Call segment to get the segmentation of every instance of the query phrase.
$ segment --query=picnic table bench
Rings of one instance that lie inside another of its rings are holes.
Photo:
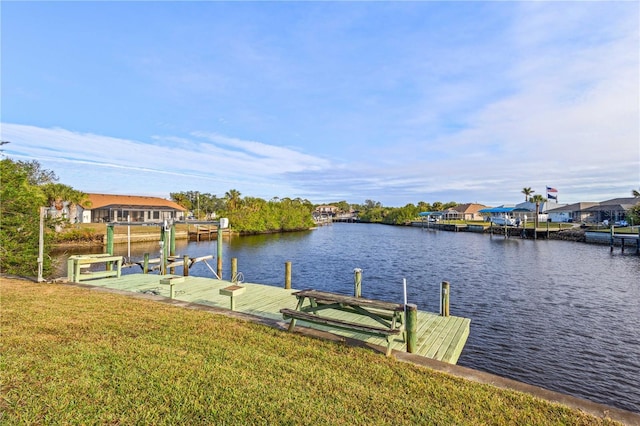
[[[121,273],[123,257],[121,256],[114,256],[107,253],[101,254],[77,255],[69,256],[67,267],[68,277],[68,281],[77,283],[83,280],[95,278],[112,277],[120,277]],[[96,263],[105,263],[107,269],[103,271],[98,271],[86,272],[81,274],[81,270],[87,268]],[[116,265],[116,269],[112,270],[112,265],[115,261]]]
[[[286,308],[280,309],[284,319],[291,319],[288,330],[293,331],[297,320],[300,320],[325,326],[385,337],[387,341],[387,348],[386,355],[390,356],[394,336],[402,335],[404,341],[404,317],[405,305],[396,303],[370,299],[308,289],[292,293],[298,300],[296,309],[290,309]],[[322,311],[335,310],[342,311],[372,319],[375,324],[366,324],[362,322],[352,322],[320,314]],[[305,307],[305,301],[310,302]]]

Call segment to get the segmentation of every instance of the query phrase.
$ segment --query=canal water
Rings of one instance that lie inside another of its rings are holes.
[[[372,224],[335,224],[304,232],[225,238],[223,245],[224,278],[229,280],[230,258],[235,257],[246,282],[283,286],[285,262],[292,261],[292,286],[297,289],[312,288],[348,294],[353,292],[354,268],[362,269],[362,297],[403,302],[403,278],[407,283],[408,302],[417,304],[420,310],[439,312],[439,282],[448,281],[451,286],[450,314],[471,318],[471,332],[458,364],[631,411],[640,412],[640,258],[631,251],[610,253],[608,246],[550,240],[526,240],[463,232],[458,233]],[[216,255],[216,241],[193,242],[177,241],[177,253],[193,256]],[[131,251],[132,260],[140,260],[146,251],[158,258],[159,244],[133,244]],[[211,271],[202,262],[191,269],[191,275],[213,277]],[[118,245],[115,254],[128,255],[127,245]],[[138,267],[126,272],[141,272]]]

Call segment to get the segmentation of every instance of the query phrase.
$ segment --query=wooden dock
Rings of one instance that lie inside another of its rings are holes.
[[[205,240],[211,241],[213,236],[217,236],[217,232],[218,228],[213,226],[202,226],[196,225],[193,228],[189,227],[188,230],[188,239],[191,241],[198,241]]]
[[[171,277],[178,277],[169,275],[164,276],[152,274],[130,274],[115,278],[108,278],[85,281],[88,285],[141,293],[153,294],[169,298],[173,289],[174,299],[182,301],[221,308],[230,309],[232,301],[228,295],[219,291],[234,284],[229,281],[198,277],[182,277],[175,285],[161,284],[161,280],[169,283]],[[456,363],[466,342],[470,328],[470,319],[452,316],[444,317],[434,313],[418,311],[416,354],[452,364]],[[246,290],[234,298],[234,310],[240,312],[278,321],[284,326],[288,325],[288,321],[283,320],[280,309],[285,308],[295,309],[297,300],[292,294],[297,289],[287,289],[266,285],[250,283],[240,283]],[[338,330],[300,321],[298,325],[330,332],[343,337],[360,340],[366,343],[385,347],[387,343],[385,338],[344,330]],[[399,336],[393,346],[394,350],[406,351],[406,345]],[[353,321],[347,312],[337,312],[335,317]]]

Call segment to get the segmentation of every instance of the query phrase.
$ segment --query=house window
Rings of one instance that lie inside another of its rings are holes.
[[[158,211],[153,211],[153,219],[160,219],[160,212]]]

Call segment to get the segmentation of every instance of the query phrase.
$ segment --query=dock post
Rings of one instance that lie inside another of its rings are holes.
[[[440,310],[440,315],[443,316],[448,317],[449,315],[450,283],[444,280],[441,284]]]
[[[170,228],[165,218],[161,231],[161,239],[160,244],[161,250],[160,248],[161,254],[161,267],[160,271],[161,275],[167,274],[167,264],[169,252],[170,236],[168,235]]]
[[[405,317],[406,337],[407,353],[415,353],[417,342],[417,304],[405,304]]]
[[[113,256],[114,250],[114,225],[108,223],[107,228],[107,253],[112,256]],[[106,266],[106,270],[111,272],[112,268],[112,263],[107,261]]]
[[[361,297],[361,293],[362,273],[362,269],[358,268],[354,268],[354,297]]]
[[[167,231],[169,235],[169,241],[168,252],[169,256],[167,256],[168,259],[170,255],[173,263],[175,260],[175,225],[171,219],[171,223]],[[170,270],[170,274],[174,274],[175,272],[175,268],[171,266]]]
[[[223,277],[223,273],[222,244],[222,230],[220,224],[217,229],[217,274],[220,279],[224,278]]]
[[[176,231],[175,222],[174,224],[172,220],[170,231],[170,254],[171,256],[175,256],[176,246]]]
[[[75,268],[74,264],[74,260],[75,256],[71,256],[68,258],[67,265],[67,278],[69,283],[74,282],[74,268]]]
[[[148,274],[149,270],[149,260],[150,254],[148,253],[144,253],[143,270],[143,274]]]
[[[291,289],[291,265],[292,267],[291,261],[287,261],[286,263],[285,261],[285,281],[284,288],[287,289]]]
[[[611,225],[610,230],[610,252],[613,252],[614,248],[614,227],[615,226]]]
[[[237,283],[238,279],[237,274],[237,258],[231,258],[231,279],[233,283]]]
[[[107,246],[106,248],[109,255],[113,256],[114,242],[114,225],[108,223],[107,228]]]
[[[189,263],[190,259],[188,255],[184,255],[183,258],[183,276],[189,276]]]

